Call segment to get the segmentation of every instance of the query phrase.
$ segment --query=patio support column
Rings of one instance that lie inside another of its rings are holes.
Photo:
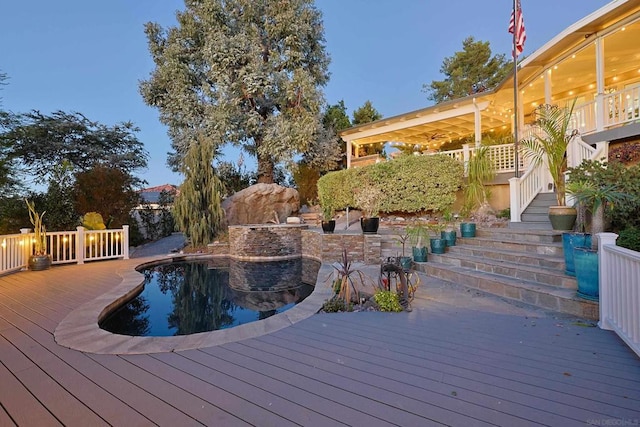
[[[543,77],[544,75],[544,88],[545,100],[545,104],[551,105],[552,101],[552,71],[553,70],[549,69],[544,72]]]
[[[604,65],[604,46],[602,37],[598,36],[595,41],[596,67],[596,88],[597,92],[596,97],[596,109],[595,113],[596,119],[596,131],[600,131],[604,130],[604,116],[605,112],[604,99],[605,84],[604,79],[605,72]]]
[[[476,98],[473,98],[474,114],[474,132],[475,146],[476,148],[480,147],[481,143],[481,120],[480,109],[476,102]]]
[[[346,141],[346,155],[347,165],[347,169],[350,169],[351,167],[351,162],[352,152],[353,146],[351,140],[347,140],[349,141]]]

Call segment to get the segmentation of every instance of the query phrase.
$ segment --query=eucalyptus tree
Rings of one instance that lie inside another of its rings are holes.
[[[185,0],[185,10],[176,13],[178,25],[165,29],[156,23],[147,23],[145,28],[150,52],[156,66],[148,80],[140,82],[140,91],[147,104],[158,108],[161,121],[168,126],[174,152],[170,155],[169,164],[177,171],[191,144],[201,136],[210,139],[221,131],[225,137],[219,142],[239,145],[248,153],[257,157],[258,182],[272,182],[275,163],[291,161],[294,155],[307,151],[314,142],[320,127],[321,87],[327,82],[329,58],[325,51],[322,19],[312,0],[273,1],[269,0]]]

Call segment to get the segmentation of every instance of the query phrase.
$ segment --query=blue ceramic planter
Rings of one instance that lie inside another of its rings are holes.
[[[574,253],[573,249],[576,247],[583,247],[587,248],[591,247],[591,235],[587,233],[563,233],[562,236],[563,250],[565,262],[565,274],[571,276],[575,276],[574,257]]]
[[[446,242],[444,239],[438,238],[431,238],[430,240],[431,252],[434,254],[445,254]]]
[[[460,225],[461,237],[475,237],[476,235],[476,224],[474,223],[461,223]]]
[[[456,232],[455,230],[447,231],[443,230],[442,232],[441,230],[441,238],[445,240],[446,242],[446,246],[455,246],[456,242]]]
[[[576,277],[578,284],[578,296],[590,300],[599,300],[599,273],[598,256],[597,251],[590,249],[592,248],[575,247],[573,251]]]
[[[412,250],[413,256],[413,260],[416,262],[427,262],[427,248],[425,247],[413,247]]]

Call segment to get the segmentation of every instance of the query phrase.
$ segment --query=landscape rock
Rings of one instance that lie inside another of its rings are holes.
[[[266,224],[267,223],[286,223],[288,217],[299,210],[300,202],[298,191],[292,188],[285,187],[275,184],[269,184],[259,183],[242,190],[229,197],[222,202],[222,206],[225,211],[227,223],[229,225]]]

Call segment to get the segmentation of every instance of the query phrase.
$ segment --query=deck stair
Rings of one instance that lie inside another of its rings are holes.
[[[416,269],[443,280],[467,286],[508,299],[545,309],[589,319],[598,319],[598,304],[576,297],[577,284],[575,278],[564,274],[564,261],[560,232],[549,230],[532,230],[504,228],[479,228],[475,238],[458,238],[456,246],[447,248],[446,253],[441,255],[429,253],[427,263],[413,263]],[[382,245],[384,257],[385,242]]]
[[[548,214],[549,206],[553,206],[557,205],[557,202],[555,193],[539,193],[529,205],[521,214],[521,222],[509,222],[509,228],[524,229],[537,229],[550,230],[552,229]]]

